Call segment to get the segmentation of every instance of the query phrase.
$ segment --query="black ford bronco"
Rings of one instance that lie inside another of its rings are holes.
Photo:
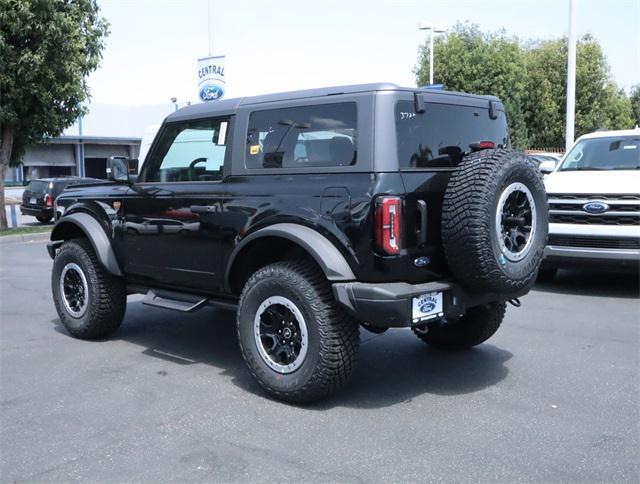
[[[110,181],[66,190],[56,201],[57,220],[48,247],[53,262],[52,287],[56,309],[67,330],[76,338],[102,338],[116,331],[124,318],[127,294],[146,294],[142,303],[182,312],[195,311],[206,305],[237,309],[237,327],[240,349],[252,375],[269,394],[286,401],[307,402],[326,396],[345,383],[354,366],[359,342],[359,326],[378,333],[390,327],[410,327],[424,343],[445,349],[464,349],[481,343],[494,334],[504,319],[506,303],[526,293],[535,281],[547,235],[547,201],[537,166],[522,154],[511,150],[503,104],[495,97],[376,84],[320,89],[227,100],[185,107],[166,118],[137,177],[130,176],[126,159],[110,158],[107,171]]]

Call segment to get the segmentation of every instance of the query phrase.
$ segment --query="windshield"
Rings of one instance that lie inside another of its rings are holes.
[[[598,170],[634,170],[640,168],[640,136],[628,136],[626,137],[610,137],[583,139],[576,144],[566,157],[559,171],[574,171],[583,170],[587,171]]]

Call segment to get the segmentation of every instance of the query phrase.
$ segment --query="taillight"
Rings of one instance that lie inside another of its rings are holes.
[[[391,255],[400,253],[401,243],[401,198],[394,196],[384,196],[377,199],[375,216],[376,224],[376,243],[378,250]]]
[[[54,198],[49,194],[45,194],[44,200],[47,207],[53,207],[54,205]]]
[[[472,151],[477,151],[487,149],[494,149],[496,148],[496,144],[494,142],[490,141],[481,141],[474,143],[470,144],[470,149],[471,147]]]

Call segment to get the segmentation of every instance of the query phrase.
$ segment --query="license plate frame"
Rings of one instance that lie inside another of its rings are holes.
[[[31,205],[35,205],[37,202],[37,201],[35,197],[31,197],[29,200],[29,202]]]
[[[443,307],[444,309],[444,293],[440,291],[433,291],[416,296],[412,298],[412,322],[417,323],[439,318],[444,316]]]

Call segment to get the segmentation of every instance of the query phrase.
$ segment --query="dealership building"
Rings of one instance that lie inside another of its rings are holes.
[[[85,176],[99,178],[106,178],[106,159],[111,156],[125,156],[131,159],[138,159],[142,140],[146,133],[153,133],[166,116],[175,109],[175,104],[168,103],[160,105],[130,106],[105,105],[95,104],[90,106],[88,114],[79,119],[77,123],[65,130],[61,136],[49,139],[42,143],[28,147],[18,166],[7,169],[5,182],[22,183],[38,178],[65,176]]]

